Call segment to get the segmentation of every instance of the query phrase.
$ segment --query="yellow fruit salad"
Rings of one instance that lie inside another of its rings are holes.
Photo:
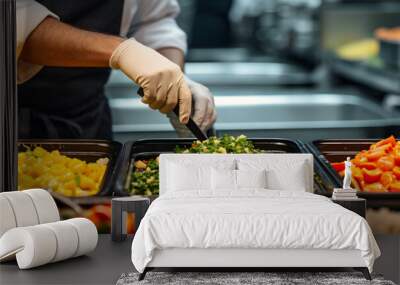
[[[48,151],[43,148],[38,146],[33,149],[27,149],[26,151],[18,153],[18,189],[23,190],[33,188],[42,188],[59,193],[65,196],[72,197],[92,196],[98,194],[108,163],[108,158],[103,158],[99,159],[95,162],[86,162],[76,158],[71,158],[61,154],[58,150]]]

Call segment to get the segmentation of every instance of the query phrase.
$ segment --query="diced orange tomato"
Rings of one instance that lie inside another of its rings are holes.
[[[332,167],[338,172],[345,170],[345,163],[343,162],[334,162],[336,163],[331,163]]]
[[[395,146],[396,144],[396,140],[394,136],[393,135],[389,137],[380,141],[375,144],[376,147],[382,146],[388,144],[392,144],[390,145]]]
[[[397,149],[394,149],[393,154],[395,162],[396,165],[400,166],[400,147],[399,149],[395,148]]]
[[[385,150],[377,149],[378,150],[368,151],[365,155],[369,162],[370,161],[375,161],[386,155],[386,154]]]
[[[364,181],[367,183],[371,183],[378,182],[380,179],[382,174],[382,170],[378,169],[378,168],[371,170],[365,169],[365,168],[361,171],[363,171],[364,177]]]
[[[393,149],[393,145],[391,143],[387,143],[389,144],[386,144],[376,147],[373,149],[371,147],[371,150],[376,151],[383,151],[388,153],[392,151]]]
[[[352,179],[352,183],[353,187],[359,191],[362,191],[363,187],[362,186],[363,181],[361,181],[363,180],[359,181],[353,177]]]
[[[377,165],[381,170],[385,171],[389,171],[393,169],[395,162],[394,163],[394,158],[391,156],[386,156],[379,158],[379,160],[377,161]]]
[[[353,160],[353,162],[357,163],[368,162],[368,160],[365,156],[365,155],[367,152],[368,151],[364,151],[362,152],[357,154]]]
[[[392,171],[395,176],[399,181],[400,179],[400,167],[396,166],[397,167],[394,167]]]
[[[366,192],[387,192],[386,188],[380,183],[379,182],[375,182],[377,183],[366,184],[363,186],[363,190]]]
[[[373,162],[362,162],[356,163],[355,161],[356,166],[358,166],[360,168],[364,168],[370,170],[377,168],[377,165]]]
[[[386,187],[390,185],[395,179],[393,176],[392,172],[389,171],[387,172],[382,173],[381,177],[380,178],[380,183]]]
[[[352,177],[353,177],[358,180],[360,181],[363,180],[364,176],[363,175],[363,171],[359,168],[355,166],[352,166]]]
[[[390,192],[399,192],[400,194],[400,182],[398,181],[396,182],[394,182],[390,184],[389,189]]]
[[[360,189],[361,191],[365,191],[364,188],[366,184],[364,180],[363,180],[359,182]]]

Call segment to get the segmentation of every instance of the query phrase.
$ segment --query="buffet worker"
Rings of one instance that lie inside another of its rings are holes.
[[[184,55],[186,48],[186,34],[176,25],[175,18],[179,12],[177,0],[96,0],[74,1],[44,0],[17,0],[17,32],[19,123],[19,138],[85,138],[112,139],[110,107],[104,93],[104,87],[110,75],[110,68],[119,69],[144,89],[144,97],[141,101],[151,108],[169,115],[171,121],[181,136],[185,136],[183,124],[187,122],[190,116],[205,131],[210,128],[217,118],[212,94],[207,88],[185,77],[183,73]],[[180,111],[178,119],[171,111],[178,103]],[[133,97],[137,90],[132,90]]]

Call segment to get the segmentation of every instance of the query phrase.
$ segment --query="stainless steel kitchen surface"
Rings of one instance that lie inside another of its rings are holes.
[[[242,134],[254,137],[282,137],[309,141],[317,138],[347,138],[376,137],[383,136],[387,127],[400,124],[400,117],[398,113],[391,113],[384,110],[379,104],[356,93],[352,94],[329,92],[321,92],[313,90],[304,90],[274,91],[265,87],[238,90],[235,86],[230,87],[223,87],[210,84],[209,86],[214,93],[218,114],[218,119],[215,125],[217,133]],[[114,72],[107,87],[107,92],[110,102],[113,118],[113,130],[116,139],[122,141],[153,137],[174,137],[175,134],[167,118],[161,114],[146,107],[135,94],[137,87],[124,78],[120,73]]]
[[[232,86],[239,87],[255,87],[277,86],[275,87],[302,85],[308,85],[313,83],[312,74],[301,66],[275,60],[268,58],[268,62],[190,62],[185,65],[185,73],[191,79],[209,87],[228,87]],[[133,83],[129,79],[120,72],[114,71],[109,81],[109,86],[124,86]]]
[[[185,68],[186,74],[192,79],[208,86],[250,86],[281,85],[297,85],[312,84],[312,77],[304,68],[291,64],[279,62],[194,62],[186,64]]]
[[[192,48],[188,50],[186,57],[188,63],[197,62],[249,62],[278,63],[282,63],[288,61],[283,57],[278,57],[275,55],[270,55],[263,53],[254,54],[249,48],[239,47],[231,47],[227,48]]]

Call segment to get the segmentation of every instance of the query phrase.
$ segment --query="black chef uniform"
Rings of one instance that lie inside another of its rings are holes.
[[[44,67],[35,77],[18,87],[18,100],[19,138],[75,138],[98,139],[112,139],[110,106],[104,92],[104,86],[110,75],[110,68],[66,68]],[[73,1],[47,0],[37,0],[43,5],[60,17],[61,21],[86,30],[115,35],[119,35],[124,0],[95,0]]]

